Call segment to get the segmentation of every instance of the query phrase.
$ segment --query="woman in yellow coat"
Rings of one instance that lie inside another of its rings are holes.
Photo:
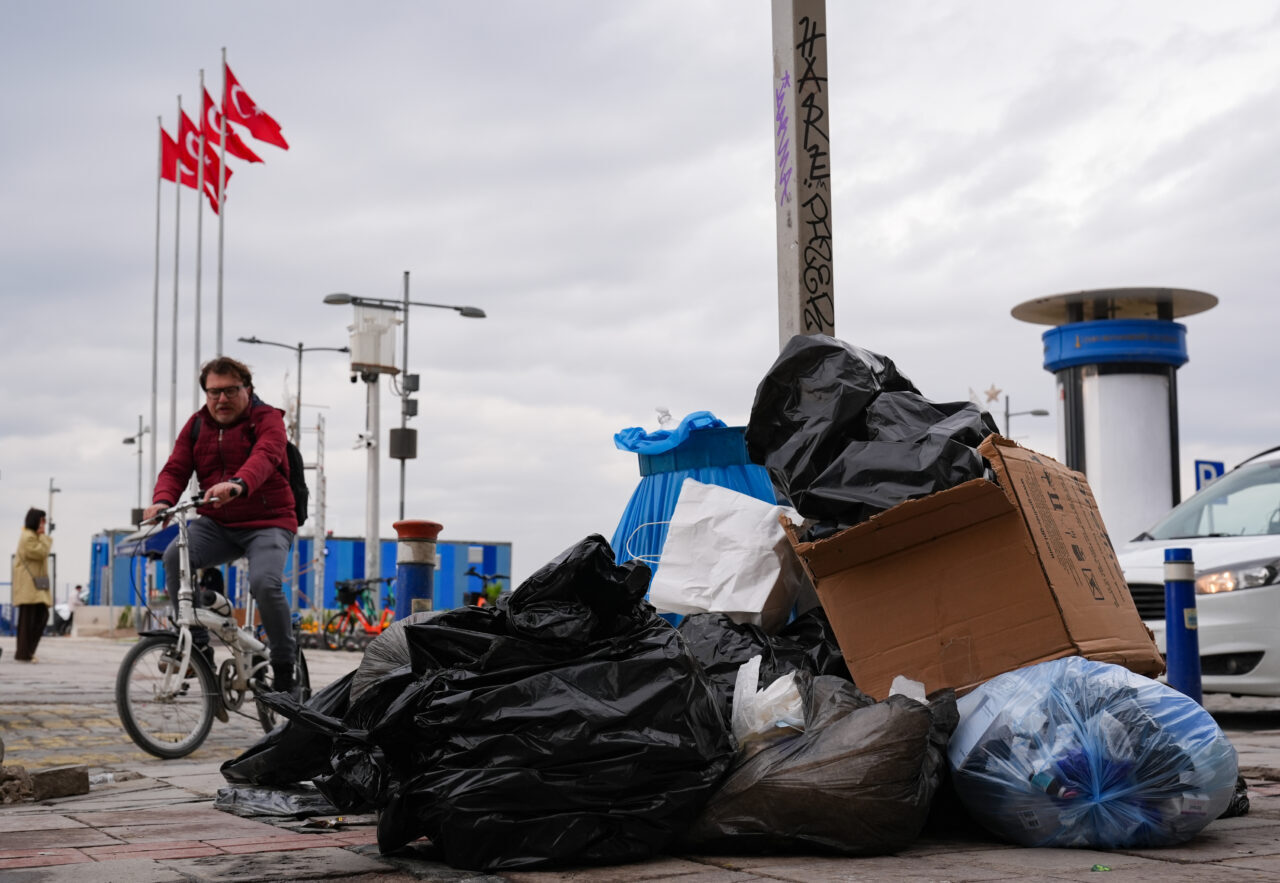
[[[26,662],[36,662],[35,651],[47,623],[52,599],[48,560],[53,540],[46,532],[46,512],[32,507],[27,513],[19,541],[13,566],[12,583],[13,604],[18,611],[15,660]]]

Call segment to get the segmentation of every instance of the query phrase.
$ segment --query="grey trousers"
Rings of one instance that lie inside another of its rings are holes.
[[[272,663],[293,663],[296,653],[289,606],[282,589],[282,574],[294,537],[291,531],[279,527],[242,529],[228,528],[206,517],[191,521],[189,532],[189,556],[192,570],[224,564],[245,556],[249,564],[249,588],[255,600],[267,638]],[[176,616],[178,587],[178,547],[176,538],[163,554],[167,590]],[[208,631],[202,628],[192,630],[194,644],[208,644]],[[195,601],[198,607],[198,591]]]

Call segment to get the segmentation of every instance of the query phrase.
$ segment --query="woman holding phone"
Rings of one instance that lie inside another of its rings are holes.
[[[14,607],[18,610],[15,660],[22,662],[36,663],[35,651],[48,620],[52,597],[48,562],[53,539],[46,533],[46,512],[32,507],[26,515],[15,556],[11,583]]]

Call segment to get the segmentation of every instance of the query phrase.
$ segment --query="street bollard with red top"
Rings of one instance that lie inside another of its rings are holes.
[[[433,521],[417,520],[402,520],[392,524],[398,535],[397,550],[396,597],[396,618],[400,619],[412,613],[433,610],[433,587],[436,558],[435,551],[436,539],[443,526]]]

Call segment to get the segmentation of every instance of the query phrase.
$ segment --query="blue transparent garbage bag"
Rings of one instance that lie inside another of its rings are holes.
[[[971,815],[992,833],[1023,846],[1118,848],[1168,846],[1187,841],[1225,811],[1233,798],[1237,776],[1237,753],[1213,718],[1193,700],[1167,686],[1114,665],[1071,656],[1006,673],[977,688],[959,702],[961,720],[948,749],[955,790]]]

